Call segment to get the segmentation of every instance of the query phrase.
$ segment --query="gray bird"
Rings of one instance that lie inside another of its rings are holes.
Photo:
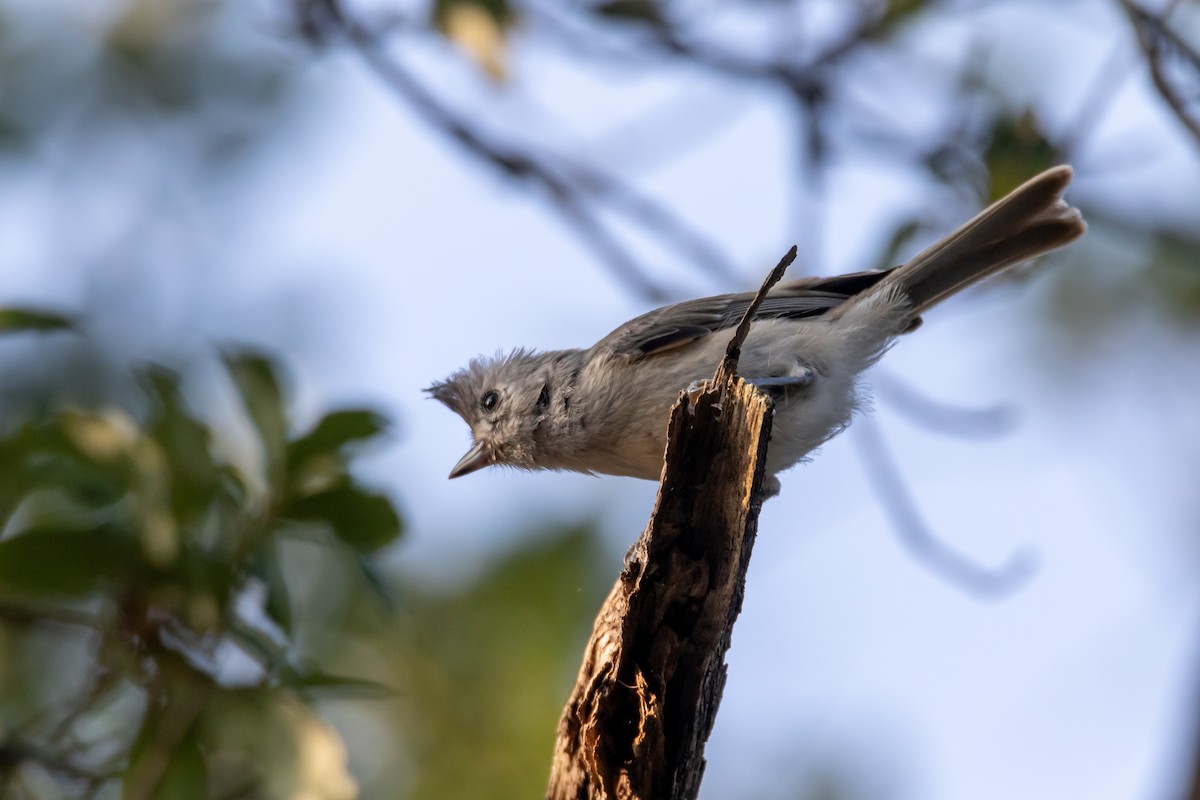
[[[1004,269],[1070,243],[1087,229],[1079,212],[1061,199],[1073,173],[1065,164],[1041,173],[986,209],[946,237],[897,268],[781,283],[766,296],[754,319],[739,362],[739,374],[770,392],[776,402],[764,486],[768,494],[778,492],[777,475],[846,427],[861,401],[857,377],[884,353],[897,336],[917,328],[923,312],[957,292]],[[519,349],[503,357],[478,359],[425,391],[461,416],[471,429],[474,444],[449,473],[452,479],[491,465],[611,474],[658,480],[662,469],[667,419],[680,391],[711,377],[731,335],[755,295],[750,292],[708,297],[659,308],[625,323],[589,348],[541,352]]]

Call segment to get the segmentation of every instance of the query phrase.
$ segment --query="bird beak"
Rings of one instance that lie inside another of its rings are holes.
[[[471,448],[457,463],[450,472],[449,478],[453,479],[476,471],[492,463],[492,456],[484,442],[477,442]]]

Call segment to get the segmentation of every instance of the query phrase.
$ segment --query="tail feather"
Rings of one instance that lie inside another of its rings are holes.
[[[1086,226],[1078,210],[1061,198],[1073,175],[1071,167],[1063,164],[1041,173],[982,211],[954,232],[891,272],[879,287],[899,288],[909,300],[915,317],[964,288],[1002,270],[1070,243],[1085,232]]]

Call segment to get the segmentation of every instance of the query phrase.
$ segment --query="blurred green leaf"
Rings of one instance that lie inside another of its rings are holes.
[[[273,673],[287,666],[287,642],[281,643],[269,633],[249,624],[243,620],[234,620],[230,625],[230,639],[248,654],[260,661]]]
[[[292,690],[255,688],[235,690],[220,690],[214,693],[203,717],[204,741],[211,768],[220,765],[210,773],[212,797],[263,800],[351,800],[358,795],[355,783],[346,770],[346,748],[339,735],[327,725]],[[385,796],[397,796],[394,791]]]
[[[166,457],[170,468],[171,505],[175,514],[185,520],[197,515],[209,506],[218,490],[221,472],[212,455],[209,429],[188,411],[180,391],[179,375],[160,367],[152,366],[141,372],[142,382],[154,404],[148,424],[150,434],[158,443]]]
[[[1146,276],[1160,297],[1161,302],[1179,319],[1193,323],[1200,322],[1200,239],[1165,232],[1156,235],[1150,262]]]
[[[375,600],[379,602],[388,613],[395,613],[398,607],[397,597],[388,582],[384,578],[370,557],[366,554],[358,553],[356,559],[357,566],[367,588]]]
[[[383,416],[371,410],[359,409],[349,409],[332,412],[321,419],[310,432],[293,441],[288,447],[288,465],[298,464],[316,454],[337,454],[348,444],[373,438],[386,429],[387,421]]]
[[[243,598],[256,596],[258,572],[267,586],[264,608],[279,630],[253,609],[267,666],[286,664],[301,637],[343,638],[344,595],[360,594],[373,573],[369,558],[320,534],[313,563],[285,570],[278,543],[263,545],[278,528],[278,509],[297,493],[284,480],[290,459],[331,476],[323,490],[341,485],[352,445],[379,433],[383,420],[365,411],[331,414],[289,447],[284,374],[265,355],[231,352],[224,361],[250,424],[236,428],[249,452],[261,446],[267,486],[258,474],[245,481],[214,447],[214,429],[177,374],[156,366],[141,371],[133,387],[115,338],[61,337],[41,351],[42,340],[27,335],[12,348],[0,388],[6,414],[0,420],[0,597],[18,612],[0,621],[0,722],[29,721],[28,787],[8,764],[0,764],[0,795],[27,790],[41,797],[278,798],[355,796],[344,763],[324,764],[340,741],[292,691],[276,690],[262,674],[247,668],[248,679],[263,682],[233,695],[215,682],[229,646],[260,655],[237,629]],[[0,164],[24,173],[48,140],[67,142],[72,180],[45,183],[65,224],[48,226],[47,264],[97,232],[72,225],[76,190],[108,175],[117,161],[151,140],[170,139],[172,157],[158,166],[215,196],[235,197],[254,147],[295,126],[279,123],[289,109],[307,115],[311,104],[291,103],[303,54],[282,41],[251,5],[230,0],[125,0],[82,15],[72,4],[7,4],[0,13],[0,65],[4,100],[0,115]],[[149,163],[116,188],[111,247],[84,248],[89,270],[118,282],[158,263],[150,239],[136,235],[158,168]],[[0,307],[0,335],[71,330],[73,321],[50,310]],[[377,694],[380,687],[315,669],[305,693]],[[400,526],[366,493],[369,526],[346,535],[367,548]],[[206,234],[185,221],[163,228],[169,251],[189,253]],[[304,618],[292,611],[297,597],[315,584],[329,608]],[[123,309],[101,289],[91,300],[118,323]],[[340,584],[325,580],[328,553],[336,551],[346,574]],[[511,13],[503,0],[471,4],[497,20]],[[94,786],[85,776],[115,771],[113,779]],[[502,50],[506,26],[481,28],[496,32]],[[339,790],[324,792],[332,768]],[[117,261],[133,270],[117,274],[108,268]],[[55,157],[33,167],[54,170]]]
[[[161,577],[196,598],[209,597],[218,614],[222,613],[227,605],[235,600],[243,577],[248,570],[245,562],[232,562],[221,553],[210,550],[192,541],[183,544],[176,562]]]
[[[198,735],[193,728],[170,756],[165,772],[157,789],[151,796],[157,800],[208,800],[208,771]]]
[[[9,437],[0,441],[0,513],[11,513],[12,507],[28,498],[30,492],[35,489],[43,491],[60,488],[70,496],[70,501],[95,508],[104,507],[116,502],[128,492],[130,469],[123,463],[98,463],[81,451],[68,434],[73,414],[63,413],[47,421],[23,424]]]
[[[1030,109],[1016,116],[1001,115],[993,122],[988,145],[983,155],[989,177],[986,200],[990,203],[1004,196],[1033,176],[1059,163],[1061,159],[1057,150],[1044,134],[1036,114]]]
[[[264,611],[289,637],[293,631],[293,617],[291,600],[282,566],[280,544],[277,539],[272,538],[263,544],[255,563],[255,572],[264,584],[266,592],[264,603]]]
[[[545,788],[546,753],[550,752],[557,720],[579,665],[579,656],[596,613],[619,565],[619,556],[605,553],[594,530],[579,525],[527,542],[517,551],[493,564],[476,582],[450,595],[437,590],[424,592],[406,580],[401,589],[403,606],[399,673],[408,676],[396,698],[415,752],[421,753],[418,770],[403,777],[413,785],[408,800],[487,797],[491,800],[513,800],[541,795]]]
[[[341,540],[360,552],[370,553],[394,541],[402,532],[401,521],[392,503],[387,497],[360,489],[346,482],[331,489],[293,499],[282,511],[283,517],[299,521],[327,523]]]
[[[73,531],[31,530],[0,541],[0,592],[39,595],[82,596],[109,584],[125,584],[134,573],[141,558],[137,542],[122,531],[107,527],[98,527],[93,529]]]
[[[603,0],[591,6],[592,12],[598,16],[614,20],[647,23],[657,25],[665,22],[661,8],[657,0]]]
[[[902,25],[924,9],[927,4],[926,0],[887,0],[883,15],[879,21],[879,31],[889,32]]]
[[[276,487],[280,485],[283,475],[287,436],[287,423],[283,397],[277,373],[272,362],[262,355],[242,352],[238,353],[226,353],[223,359],[226,367],[238,391],[243,405],[258,434],[262,449],[265,467],[270,484]]]
[[[160,702],[147,708],[129,751],[128,761],[123,777],[122,798],[151,798],[155,800],[174,800],[178,796],[189,800],[194,797],[207,798],[207,788],[204,795],[192,794],[193,789],[183,786],[182,782],[189,778],[204,788],[209,774],[203,759],[198,722],[218,688],[210,677],[198,671],[177,652],[160,652],[155,665]],[[172,791],[183,792],[176,796]]]
[[[293,670],[288,671],[282,678],[285,685],[309,696],[336,697],[342,699],[387,699],[396,696],[397,689],[375,681],[327,673],[319,670]]]
[[[433,7],[433,19],[438,28],[445,30],[448,20],[453,16],[458,6],[469,6],[477,8],[485,12],[501,28],[505,27],[513,21],[514,11],[508,0],[435,0]]]
[[[0,334],[14,332],[38,332],[74,329],[74,323],[66,317],[52,312],[36,311],[28,309],[0,308]]]

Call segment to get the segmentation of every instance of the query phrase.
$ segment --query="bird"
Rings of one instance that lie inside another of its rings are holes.
[[[739,360],[739,375],[769,393],[775,406],[765,468],[766,494],[779,493],[778,476],[846,427],[865,400],[859,377],[901,336],[916,329],[927,310],[972,284],[1077,240],[1087,229],[1081,213],[1062,198],[1074,174],[1070,165],[1059,165],[1038,174],[908,261],[891,269],[856,272],[830,277],[808,277],[776,284],[756,311]],[[448,474],[453,479],[490,466],[628,476],[658,481],[661,474],[669,413],[681,392],[709,378],[756,293],[744,292],[704,297],[658,308],[624,323],[590,347],[539,352],[523,348],[493,357],[481,357],[424,391],[459,415],[471,429],[472,446]]]

